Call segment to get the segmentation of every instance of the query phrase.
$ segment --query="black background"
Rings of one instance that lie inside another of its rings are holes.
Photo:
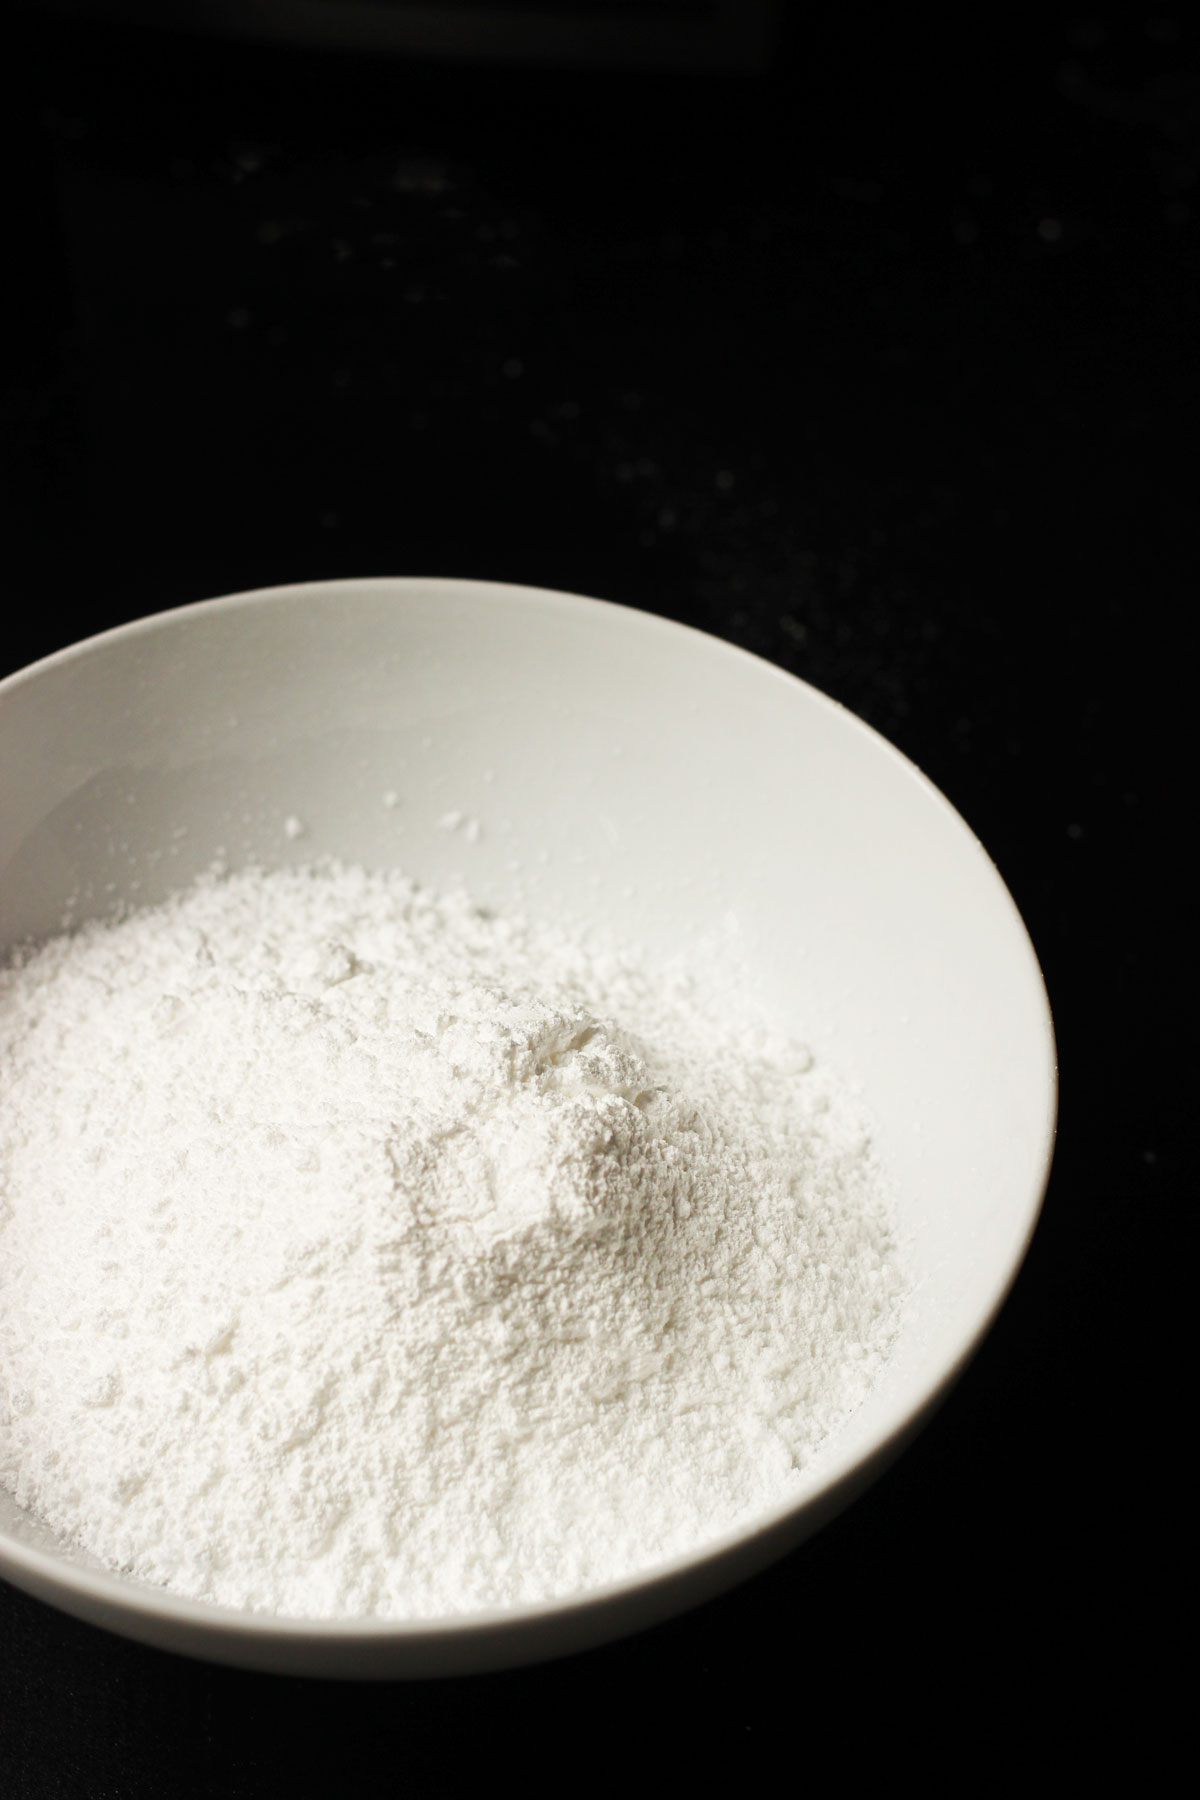
[[[0,1790],[9,1797],[451,1792],[504,1774],[528,1784],[811,1781],[946,1776],[964,1790],[1011,1757],[1030,1774],[1133,1755],[1144,1781],[1180,1725],[1173,1644],[1178,1466],[1160,1402],[1180,1389],[1189,1307],[1180,1269],[1186,1110],[1197,1072],[1185,1015],[1184,854],[1194,814],[1182,775],[1195,579],[1197,67],[1183,11],[967,10],[943,25],[851,6],[793,9],[773,69],[757,79],[455,67],[174,38],[27,12],[10,24],[5,158],[3,670],[139,613],[260,584],[350,574],[468,574],[591,592],[688,621],[762,654],[847,703],[920,764],[982,836],[1026,916],[1055,1008],[1062,1076],[1060,1140],[1042,1225],[1008,1306],[973,1366],[915,1448],[843,1517],[782,1564],[728,1597],[634,1639],[557,1664],[486,1678],[380,1687],[277,1680],[177,1660],[109,1637],[0,1587]]]

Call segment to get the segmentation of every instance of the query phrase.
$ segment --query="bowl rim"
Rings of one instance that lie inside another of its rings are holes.
[[[166,1641],[153,1627],[171,1627],[188,1653],[223,1660],[245,1660],[260,1668],[292,1666],[271,1659],[271,1648],[403,1647],[412,1652],[504,1634],[532,1633],[544,1627],[569,1626],[630,1601],[661,1601],[644,1607],[645,1624],[686,1607],[673,1590],[700,1581],[704,1599],[735,1584],[753,1567],[762,1567],[839,1512],[895,1458],[945,1400],[994,1324],[1026,1258],[1045,1200],[1057,1135],[1059,1079],[1054,1022],[1045,979],[1024,919],[994,860],[958,810],[909,757],[848,707],[801,677],[708,631],[631,605],[557,589],[474,578],[381,575],[276,584],[195,601],[131,619],[54,650],[0,679],[0,706],[13,690],[109,646],[166,630],[190,619],[299,601],[321,602],[384,591],[398,602],[434,591],[487,605],[500,598],[527,606],[580,609],[615,617],[624,628],[691,638],[710,654],[752,665],[757,674],[803,691],[807,702],[836,716],[842,727],[863,734],[969,836],[1005,898],[1040,994],[1049,1076],[1036,1137],[1035,1169],[1008,1255],[993,1271],[986,1302],[943,1362],[867,1449],[832,1454],[813,1487],[690,1549],[611,1582],[545,1601],[409,1619],[352,1616],[306,1617],[250,1610],[193,1598],[38,1547],[0,1527],[0,1576],[52,1603],[130,1636]],[[534,1648],[527,1657],[492,1655],[462,1666],[477,1670],[556,1653]],[[620,1625],[580,1637],[577,1648],[633,1627]],[[743,1560],[715,1580],[720,1565],[740,1552]],[[247,1646],[246,1658],[234,1655],[234,1642]],[[420,1674],[416,1668],[384,1673]],[[309,1672],[337,1673],[324,1665]]]

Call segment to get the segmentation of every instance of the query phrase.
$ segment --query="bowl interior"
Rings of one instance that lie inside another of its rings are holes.
[[[777,1020],[865,1093],[917,1281],[910,1319],[887,1373],[810,1481],[811,1493],[859,1466],[911,1418],[960,1365],[1002,1299],[1032,1229],[1048,1166],[1054,1119],[1054,1048],[1042,977],[1020,918],[994,867],[963,821],[908,762],[842,708],[769,666],[700,634],[616,606],[490,584],[415,580],[313,584],[181,609],[70,649],[0,685],[0,946],[60,930],[65,921],[161,898],[223,856],[231,865],[299,863],[324,854],[405,871],[435,887],[461,881],[478,901],[540,920],[593,920],[654,955],[688,949],[735,959]],[[0,1529],[39,1537],[9,1504]]]

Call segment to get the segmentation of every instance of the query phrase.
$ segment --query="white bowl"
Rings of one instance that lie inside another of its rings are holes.
[[[977,839],[928,781],[878,735],[817,691],[729,645],[651,616],[577,597],[478,582],[414,579],[320,583],[238,595],[148,618],[67,649],[0,683],[0,947],[60,930],[68,902],[78,917],[159,899],[209,866],[216,855],[278,867],[328,853],[376,867],[396,865],[435,888],[461,879],[479,901],[536,919],[595,919],[652,953],[729,928],[779,1019],[865,1092],[916,1276],[915,1303],[885,1375],[833,1444],[820,1475],[770,1514],[650,1573],[564,1602],[417,1624],[292,1621],[194,1602],[99,1569],[0,1496],[0,1574],[66,1611],[155,1645],[264,1669],[341,1676],[425,1675],[498,1667],[584,1647],[683,1609],[781,1556],[848,1502],[905,1443],[960,1372],[999,1308],[1029,1242],[1049,1170],[1056,1102],[1053,1032],[1040,970],[1014,903]],[[476,840],[443,824],[450,810],[484,822]]]

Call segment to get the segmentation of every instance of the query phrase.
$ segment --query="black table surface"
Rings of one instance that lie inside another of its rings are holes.
[[[653,1784],[834,1775],[851,1789],[884,1770],[928,1778],[965,1737],[981,1769],[1044,1755],[1137,1755],[1145,1777],[1180,1723],[1174,1651],[1153,1610],[1173,1607],[1179,1477],[1163,1418],[1186,1354],[1181,1244],[1185,1128],[1197,1070],[1184,1010],[1185,634],[1195,595],[1197,56],[1184,17],[1057,9],[923,26],[851,6],[796,10],[769,72],[755,78],[437,64],[195,39],[29,12],[11,30],[4,167],[10,331],[0,392],[6,505],[0,673],[113,623],[190,600],[277,582],[354,574],[467,574],[596,594],[689,622],[759,653],[835,696],[898,744],[955,803],[993,855],[1029,925],[1055,1010],[1062,1078],[1059,1144],[1041,1226],[1008,1304],[967,1374],[914,1446],[864,1497],[802,1549],[739,1590],[639,1636],[554,1664],[485,1677],[379,1686],[266,1678],[169,1657],[87,1627],[0,1585],[0,1791],[9,1797],[457,1792],[482,1779]]]

